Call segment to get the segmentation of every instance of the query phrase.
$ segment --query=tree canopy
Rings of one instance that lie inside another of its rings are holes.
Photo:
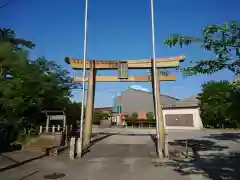
[[[17,38],[15,31],[14,31],[11,29],[2,28],[1,30],[0,28],[0,43],[4,43],[7,42],[11,43],[11,44],[13,48],[13,49],[17,50],[17,49],[19,50],[23,48],[29,48],[31,49],[35,47],[35,44],[33,42],[25,40],[26,39],[21,38]]]
[[[0,108],[1,112],[0,117],[0,131],[7,126],[12,125],[15,127],[21,127],[25,128],[29,124],[37,126],[39,124],[44,123],[45,119],[42,115],[42,110],[66,110],[67,115],[69,115],[68,121],[72,121],[74,124],[80,117],[81,107],[79,103],[72,102],[70,99],[72,95],[71,90],[77,86],[73,83],[69,72],[64,69],[54,61],[49,61],[44,57],[40,57],[34,60],[29,60],[28,51],[35,47],[35,44],[30,41],[25,40],[21,38],[17,38],[16,33],[10,29],[0,29]]]
[[[216,55],[214,59],[204,60],[200,60],[196,62],[191,66],[186,68],[182,68],[185,75],[207,74],[211,74],[217,71],[224,69],[228,69],[236,74],[240,74],[240,24],[234,21],[228,22],[221,25],[210,25],[206,27],[202,30],[202,37],[193,37],[185,35],[175,34],[171,36],[163,42],[171,47],[178,45],[181,47],[188,45],[194,44],[200,44],[200,47],[208,51],[212,52]]]
[[[229,83],[231,82],[226,81],[214,82],[216,81],[212,81],[206,83],[202,85],[202,91],[199,95],[200,105],[200,110],[203,123],[205,126],[220,127],[224,127],[239,128],[240,126],[240,113],[238,108],[240,104],[239,100],[240,96],[240,87],[239,82]]]

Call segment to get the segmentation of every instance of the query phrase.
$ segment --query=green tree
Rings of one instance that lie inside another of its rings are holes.
[[[154,115],[153,112],[148,112],[146,115],[147,119],[149,120],[153,120]]]
[[[95,124],[99,125],[102,119],[103,120],[107,120],[109,116],[109,114],[105,112],[101,111],[95,111],[94,113],[93,120],[93,124]]]
[[[129,120],[130,118],[131,117],[127,114],[124,114],[124,120]]]
[[[210,74],[223,69],[228,69],[236,74],[240,74],[240,26],[237,22],[233,21],[234,22],[229,22],[222,25],[212,25],[205,27],[202,31],[203,37],[201,38],[182,35],[177,34],[171,35],[168,39],[163,42],[171,47],[179,44],[182,48],[184,45],[190,45],[194,43],[200,44],[200,47],[208,51],[212,52],[216,55],[215,59],[207,60],[200,60],[196,62],[191,66],[186,68],[182,68],[185,75],[208,74]]]
[[[16,50],[18,51],[13,50],[12,45],[9,41],[4,43],[0,43],[0,112],[1,110],[0,119],[0,129],[2,136],[4,133],[4,137],[5,142],[9,142],[13,140],[16,132],[21,129],[25,130],[33,123],[29,122],[27,127],[22,125],[27,123],[26,118],[24,118],[24,113],[33,106],[33,97],[31,97],[31,93],[30,89],[34,89],[36,84],[31,83],[27,81],[28,77],[27,74],[28,68],[27,52],[22,49]],[[28,111],[32,113],[34,112]]]
[[[81,103],[75,102],[73,102],[69,101],[69,102],[64,104],[65,106],[65,111],[67,115],[67,123],[70,124],[76,124],[76,121],[79,120],[80,120],[81,112]]]
[[[230,83],[227,81],[216,82],[212,81],[213,82],[209,82],[202,85],[202,93],[199,94],[200,106],[200,110],[203,123],[206,127],[206,125],[216,127],[218,124],[222,126],[227,123],[226,122],[227,116],[227,112],[231,104],[228,100],[229,95],[230,97],[229,87]]]
[[[67,71],[53,61],[48,61],[43,57],[41,57],[36,60],[29,60],[27,50],[24,48],[33,48],[34,44],[29,41],[25,41],[24,39],[18,39],[13,31],[5,29],[0,31],[0,108],[1,112],[0,117],[0,130],[10,125],[21,130],[31,126],[35,126],[40,123],[44,123],[44,118],[41,114],[41,111],[45,109],[49,110],[56,109],[66,109],[71,111],[72,116],[74,119],[79,116],[80,109],[79,104],[75,104],[70,101],[71,93],[71,89],[76,87],[76,85],[72,83],[72,79]]]
[[[229,109],[228,112],[229,117],[232,121],[232,123],[235,123],[236,127],[239,128],[240,128],[240,113],[239,109],[240,105],[240,82],[238,81],[236,82],[234,82],[230,84],[230,97],[228,97],[229,100],[232,104]]]
[[[52,61],[47,61],[43,56],[35,61],[32,61],[33,70],[34,69],[38,70],[38,74],[42,77],[40,77],[41,81],[39,85],[41,86],[39,93],[38,91],[39,97],[44,97],[42,100],[42,109],[51,109],[54,107],[58,109],[62,109],[64,104],[69,104],[69,97],[71,97],[71,89],[75,88],[75,86],[72,82],[72,78],[70,77],[69,72],[65,70],[60,66],[54,62]]]
[[[35,47],[35,44],[33,42],[25,40],[22,38],[17,38],[16,35],[15,31],[11,30],[13,29],[0,28],[0,44],[8,42],[9,43],[11,43],[13,50],[18,50],[24,48],[29,48],[31,49]]]
[[[71,78],[67,72],[59,66],[53,62],[40,58],[35,61],[32,61],[30,64],[26,57],[24,63],[24,57],[22,61],[19,65],[20,59],[19,61],[15,59],[17,63],[16,65],[11,64],[8,66],[11,68],[7,71],[5,71],[5,75],[11,76],[8,78],[2,79],[1,84],[2,82],[1,91],[2,96],[0,99],[2,103],[2,107],[5,108],[5,113],[6,117],[15,116],[12,118],[16,118],[20,116],[29,116],[29,109],[32,115],[38,115],[32,112],[39,112],[44,109],[61,109],[65,108],[65,105],[70,103],[69,98],[71,95],[71,89],[73,84],[71,82]],[[8,59],[6,59],[6,62],[10,62]]]
[[[10,118],[14,115],[19,115],[25,107],[23,104],[25,99],[21,97],[23,92],[22,89],[25,85],[23,79],[26,78],[25,70],[27,70],[27,68],[25,68],[27,64],[26,53],[22,51],[14,52],[11,50],[11,46],[8,42],[4,44],[0,44],[0,67],[1,71],[0,82],[0,105],[1,103],[2,112],[5,112],[5,115]],[[18,91],[21,90],[21,92]]]
[[[132,121],[133,120],[137,120],[138,118],[138,114],[139,113],[133,112],[131,116]]]
[[[232,128],[239,127],[240,121],[239,116],[240,118],[240,113],[238,108],[240,104],[239,101],[240,96],[240,92],[239,83],[231,83],[227,81],[223,81],[217,82],[212,81],[202,85],[202,92],[199,97],[200,103],[200,110],[203,123],[205,126],[218,127],[230,127]]]

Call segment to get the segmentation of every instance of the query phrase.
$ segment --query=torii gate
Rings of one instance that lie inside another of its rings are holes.
[[[156,91],[156,96],[154,101],[155,107],[155,112],[161,111],[160,107],[156,109],[156,103],[160,101],[160,89],[159,84],[154,90],[154,83],[153,74],[149,76],[128,76],[128,69],[149,69],[153,73],[153,59],[141,59],[139,60],[86,60],[86,68],[88,71],[88,77],[85,78],[84,82],[88,82],[87,102],[86,109],[84,124],[83,135],[83,148],[85,148],[89,145],[91,136],[92,126],[92,122],[94,106],[95,88],[96,82],[152,82],[153,92]],[[159,68],[171,68],[178,67],[180,62],[185,60],[185,56],[179,56],[175,57],[156,58],[156,68],[158,68],[158,81],[172,81],[176,80],[176,75],[159,75]],[[76,70],[81,70],[84,68],[83,59],[78,59],[66,57],[65,62],[71,65],[72,68]],[[96,70],[118,70],[119,73],[118,76],[96,76]],[[73,82],[83,82],[82,77],[75,77]],[[162,130],[163,135],[164,137],[164,127],[157,127]],[[158,126],[165,126],[162,121]],[[164,142],[161,142],[161,146],[164,146]]]

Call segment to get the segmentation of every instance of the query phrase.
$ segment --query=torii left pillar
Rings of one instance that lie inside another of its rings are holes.
[[[94,110],[95,89],[96,83],[96,76],[95,61],[92,61],[91,66],[91,67],[88,72],[88,82],[87,99],[87,103],[86,107],[84,124],[83,131],[83,149],[87,148],[90,143],[91,139],[92,129],[92,122]]]

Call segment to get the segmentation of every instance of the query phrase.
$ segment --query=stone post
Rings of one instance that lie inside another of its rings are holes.
[[[68,144],[68,126],[66,125],[65,131],[62,133],[65,133],[65,146],[69,145]]]
[[[66,125],[66,115],[64,115],[63,124],[63,131],[65,131]]]
[[[43,127],[41,125],[39,128],[39,135],[41,135],[43,131]]]
[[[165,157],[168,158],[169,158],[169,154],[168,143],[168,136],[169,135],[165,134]]]
[[[72,160],[74,160],[75,156],[75,148],[76,138],[75,137],[71,137],[70,144],[69,154],[69,158]]]
[[[50,118],[51,117],[47,116],[46,125],[45,132],[48,132],[49,128],[49,122]]]
[[[52,134],[54,137],[55,133],[55,125],[53,125],[52,128]]]
[[[57,131],[60,131],[60,125],[57,125]]]

